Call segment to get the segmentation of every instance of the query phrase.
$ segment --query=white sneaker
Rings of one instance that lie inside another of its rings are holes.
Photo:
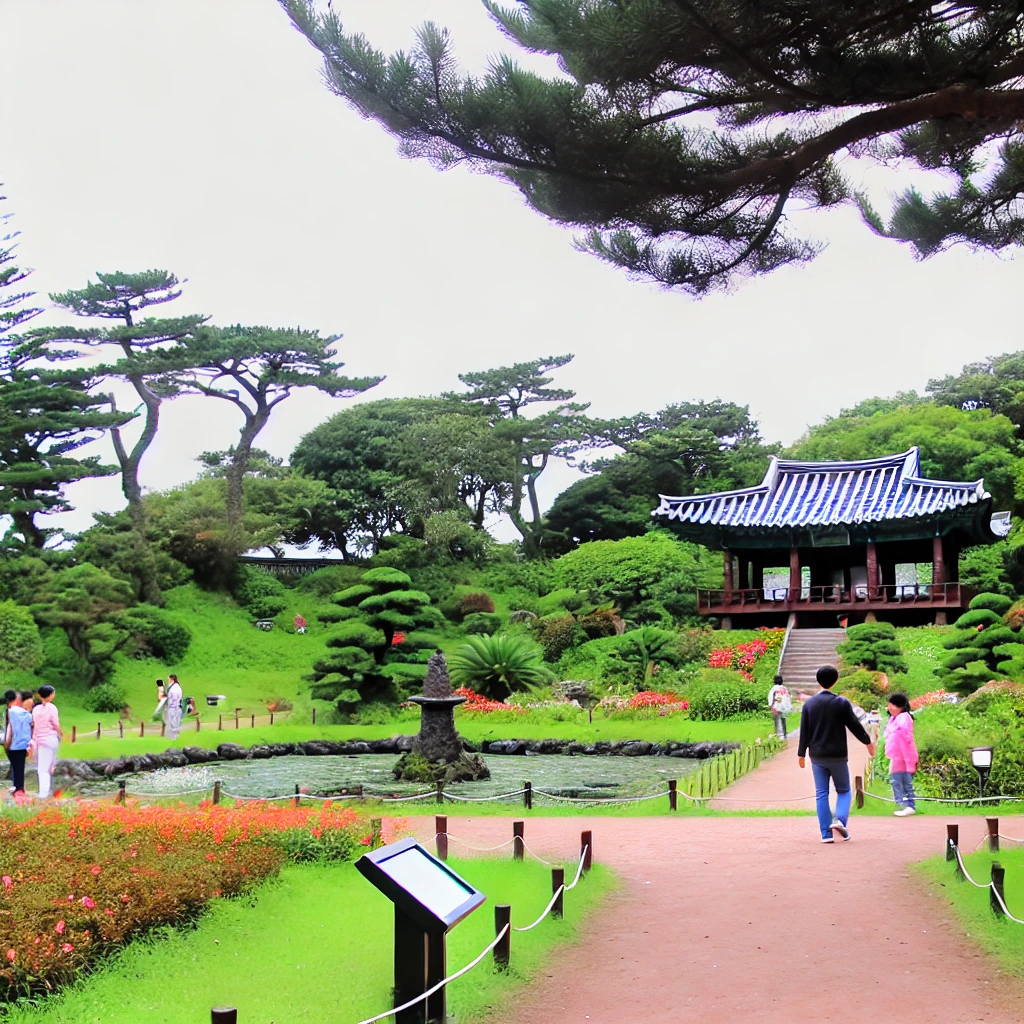
[[[902,817],[916,815],[916,808],[908,806],[897,810],[894,812],[894,816],[898,816]]]
[[[831,830],[840,836],[842,840],[847,841],[850,839],[850,834],[846,826],[837,820],[833,820],[830,826]]]

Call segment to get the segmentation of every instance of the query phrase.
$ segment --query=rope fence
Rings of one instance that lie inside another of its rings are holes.
[[[981,882],[972,877],[964,863],[959,846],[959,825],[954,823],[946,826],[947,831],[945,857],[947,862],[955,862],[955,874],[958,879],[968,882],[976,888],[989,890],[990,908],[996,916],[1024,925],[1024,919],[1017,918],[1009,911],[1005,899],[1005,870],[998,861],[991,862],[989,882]],[[988,843],[989,852],[998,852],[1000,839],[1004,838],[999,833],[998,818],[987,818],[987,835],[983,838],[982,843]],[[1009,840],[1015,842],[1022,842],[1019,840]]]
[[[494,907],[495,936],[470,962],[415,998],[389,1010],[363,1020],[358,1024],[372,1024],[396,1016],[426,1000],[479,965],[489,954],[493,954],[493,966],[496,971],[506,970],[510,967],[512,933],[525,933],[537,927],[550,916],[559,920],[564,915],[564,895],[575,889],[592,865],[593,838],[591,832],[585,830],[581,835],[581,847],[573,881],[567,885],[564,880],[565,867],[552,867],[552,896],[541,914],[529,925],[513,926],[511,922],[511,906],[504,903]],[[211,1024],[238,1024],[237,1008],[223,1007],[211,1009]],[[448,840],[461,841],[439,829],[436,836],[440,850],[442,836],[446,860]],[[486,851],[497,850],[516,840],[512,840],[491,848],[474,847],[467,843],[461,843],[471,849]],[[446,820],[439,816],[437,820],[446,826]]]

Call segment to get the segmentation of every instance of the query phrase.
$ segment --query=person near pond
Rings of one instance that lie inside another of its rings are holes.
[[[33,739],[36,756],[40,798],[50,797],[52,790],[52,779],[57,760],[57,754],[63,734],[60,724],[58,710],[54,702],[55,690],[52,685],[46,684],[38,688],[39,701],[34,707],[32,713]]]
[[[916,802],[913,784],[913,776],[916,771],[919,758],[914,738],[914,724],[908,699],[903,693],[894,693],[888,699],[889,718],[884,731],[885,755],[890,760],[890,778],[896,805],[894,816],[910,816],[916,814]]]
[[[9,690],[4,694],[7,705],[7,715],[4,739],[4,746],[11,766],[12,792],[16,800],[24,794],[25,765],[29,746],[32,740],[32,715],[23,709],[21,695],[15,691]]]
[[[181,729],[183,706],[183,692],[176,675],[168,675],[168,684],[166,690],[166,701],[163,711],[163,719],[165,726],[165,737],[171,739],[177,739]]]
[[[836,834],[843,840],[849,840],[848,820],[851,800],[847,737],[847,729],[866,746],[870,755],[874,757],[875,745],[857,717],[849,700],[832,692],[832,688],[838,680],[838,672],[834,666],[821,666],[816,673],[816,679],[822,690],[804,703],[801,713],[798,753],[799,766],[804,769],[809,751],[815,788],[816,808],[822,843],[834,843]],[[830,782],[834,785],[836,796],[835,813],[831,811],[829,790]]]
[[[787,717],[793,710],[791,697],[781,675],[775,675],[773,684],[768,693],[768,705],[773,715],[775,736],[784,740],[788,739]]]

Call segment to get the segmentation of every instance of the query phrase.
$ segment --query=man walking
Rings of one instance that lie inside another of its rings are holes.
[[[805,756],[809,749],[815,786],[816,806],[822,843],[834,843],[834,834],[849,841],[848,819],[851,800],[846,729],[867,746],[869,756],[874,756],[875,746],[858,719],[849,700],[830,691],[838,679],[838,672],[833,666],[823,666],[816,671],[816,679],[822,690],[804,703],[801,714],[798,754],[800,768],[805,767]],[[836,807],[834,815],[829,805],[829,780],[835,785]]]

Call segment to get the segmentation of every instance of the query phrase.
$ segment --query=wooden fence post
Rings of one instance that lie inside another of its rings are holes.
[[[97,724],[97,740],[100,740],[102,737],[102,726],[99,721]]]
[[[948,862],[955,859],[954,847],[958,847],[958,832],[959,828],[958,824],[947,824],[946,828],[947,834],[945,853],[945,860]]]
[[[237,1024],[237,1009],[232,1007],[211,1008],[211,1024]]]
[[[198,733],[201,729],[201,722],[198,713],[195,720],[196,730]]]
[[[444,796],[443,792],[444,786],[443,780],[436,783],[436,804],[443,804],[444,800]]]
[[[678,782],[674,779],[670,779],[668,783],[669,790],[668,794],[669,800],[669,807],[670,811],[677,811],[677,807],[678,795],[677,790]]]
[[[223,715],[219,713],[218,718],[218,731],[223,731]]]
[[[144,738],[145,734],[145,720],[140,721],[140,732],[139,734],[140,738]]]
[[[999,841],[999,819],[996,817],[986,817],[988,847],[990,852],[998,852],[1000,848]]]
[[[520,861],[524,860],[524,821],[521,820],[513,822],[513,856],[515,860]]]
[[[447,816],[437,815],[435,818],[435,835],[436,853],[439,860],[446,861],[448,856]]]
[[[312,710],[312,725],[316,726],[316,714],[317,710],[315,705]]]
[[[122,805],[126,802],[126,780],[119,780],[118,785],[118,793],[115,799],[115,802]]]
[[[160,734],[162,739],[165,736],[166,724],[167,723],[161,722]]]
[[[1004,882],[1005,871],[997,860],[991,863],[990,905],[992,912],[1002,920],[1006,920],[1001,899],[1005,903]]]
[[[510,961],[510,946],[511,926],[498,942],[493,951],[494,966],[499,969],[507,969]],[[495,934],[500,934],[503,928],[510,925],[510,919],[511,909],[510,905],[495,905],[494,910]]]
[[[76,744],[77,738],[77,727],[74,725],[72,725],[72,729],[71,742]]]
[[[274,713],[272,710],[270,713],[270,725],[273,726],[274,722]],[[315,716],[314,718],[314,725],[315,723]],[[315,714],[315,708],[314,710],[314,716]]]
[[[255,720],[255,714],[251,714],[251,728],[255,728],[256,727]]]
[[[593,857],[593,840],[591,831],[583,831],[581,834],[581,856],[583,860],[583,874],[592,869]]]
[[[855,776],[856,807],[860,809],[864,807],[864,787],[863,778],[860,776]]]
[[[123,739],[124,735],[124,725],[123,720],[119,719],[118,723],[119,729],[119,738]]]
[[[212,803],[217,806],[220,803],[221,791],[221,783],[219,780],[214,782],[213,786]]]
[[[564,877],[565,873],[563,867],[554,867],[552,870],[552,895],[557,897],[552,905],[552,916],[558,918],[563,918]]]
[[[240,709],[235,707],[234,712],[235,729],[237,730],[239,727],[239,713]]]
[[[526,780],[523,785],[524,791],[523,795],[524,799],[524,807],[528,810],[532,810],[533,804],[532,782]]]
[[[299,784],[295,784],[295,794],[293,798],[293,808],[298,808],[300,805],[300,789]]]
[[[370,846],[371,850],[377,850],[382,844],[382,819],[378,818],[374,818],[370,820],[371,831],[370,840]]]

